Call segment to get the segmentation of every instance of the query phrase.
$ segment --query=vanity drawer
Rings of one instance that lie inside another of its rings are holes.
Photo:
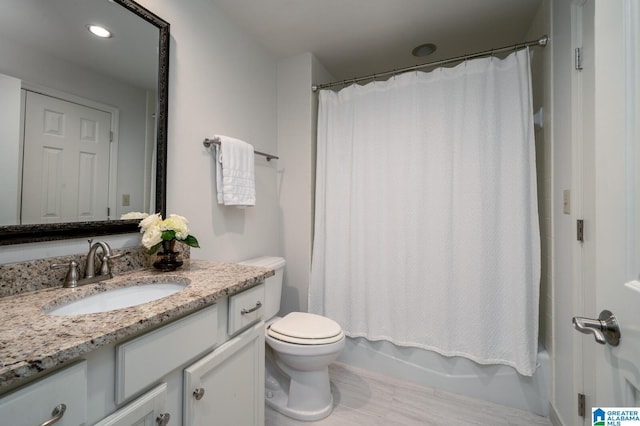
[[[217,305],[213,305],[160,328],[117,346],[116,351],[116,403],[120,404],[156,382],[168,373],[190,360],[196,355],[200,354],[212,348],[217,343],[217,330],[218,318]]]
[[[228,334],[232,335],[261,319],[264,311],[265,295],[265,286],[264,283],[229,297],[228,316]]]
[[[7,425],[38,425],[55,417],[60,417],[55,426],[63,426],[68,425],[75,426],[86,423],[87,417],[87,361],[81,361],[71,366],[55,372],[33,383],[27,385],[7,395],[0,398],[0,424]],[[62,403],[65,407],[60,415],[60,410],[54,412],[55,408]]]

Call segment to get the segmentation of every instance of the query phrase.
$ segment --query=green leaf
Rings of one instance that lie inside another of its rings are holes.
[[[155,245],[148,249],[148,254],[153,254],[157,252],[161,246],[161,243],[159,243]]]
[[[162,240],[168,241],[166,240],[172,240],[176,238],[176,234],[174,230],[164,230],[162,234]]]
[[[196,238],[194,236],[190,235],[188,235],[186,239],[182,241],[185,244],[191,247],[198,248],[200,247],[198,242]]]

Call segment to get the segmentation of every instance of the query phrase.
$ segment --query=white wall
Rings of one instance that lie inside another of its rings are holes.
[[[2,203],[0,203],[0,225],[13,225],[19,222],[18,209],[19,196],[18,189],[21,178],[20,165],[20,114],[21,92],[21,81],[16,78],[0,74],[0,141],[2,141],[2,154],[0,158],[0,170],[2,170],[2,178],[0,182],[0,193],[2,197]]]
[[[284,275],[281,309],[282,313],[307,310],[307,293],[310,267],[312,218],[311,213],[312,192],[311,187],[312,124],[311,107],[312,94],[311,89],[311,54],[307,53],[279,61],[278,66],[278,145],[282,154],[278,169],[279,177],[280,225],[282,230],[281,243],[281,251],[287,262]]]
[[[281,156],[278,166],[281,236],[281,251],[287,262],[285,270],[283,298],[281,308],[282,314],[294,311],[307,311],[308,303],[308,293],[313,229],[315,173],[317,95],[311,91],[312,84],[317,84],[331,80],[331,76],[311,53],[305,53],[278,62],[278,144]]]
[[[217,206],[216,202],[212,157],[202,144],[203,139],[214,134],[225,134],[244,139],[253,144],[257,150],[277,155],[277,61],[233,23],[208,0],[191,0],[187,3],[168,0],[143,0],[141,4],[171,23],[168,141],[168,179],[167,192],[168,212],[184,215],[190,220],[191,232],[198,238],[202,248],[191,250],[191,257],[227,261],[235,261],[263,254],[279,254],[279,230],[276,173],[277,161],[268,162],[262,157],[256,157],[257,206],[244,209]],[[0,247],[0,263],[85,252],[86,241],[79,240]],[[103,238],[115,247],[135,246],[139,244],[139,236],[135,234],[120,236],[107,236]]]
[[[576,377],[573,348],[576,335],[571,326],[572,316],[577,315],[574,294],[574,249],[576,242],[576,223],[578,207],[576,188],[572,188],[574,167],[572,148],[572,75],[575,71],[573,61],[574,56],[571,29],[572,25],[571,14],[573,0],[552,0],[552,28],[551,37],[553,85],[552,106],[552,161],[553,197],[552,201],[553,223],[553,345],[553,378],[552,403],[557,418],[562,424],[571,425],[576,421],[576,395],[574,387],[574,381]],[[563,194],[564,190],[572,190],[572,214],[563,214]]]
[[[242,30],[235,26],[212,2],[205,0],[178,2],[170,0],[145,0],[140,3],[170,23],[169,110],[168,132],[167,211],[188,217],[192,234],[198,238],[201,248],[191,250],[191,257],[229,261],[236,261],[259,255],[279,255],[279,230],[276,176],[278,161],[267,162],[263,157],[256,156],[256,206],[244,209],[220,206],[216,202],[213,157],[202,143],[204,138],[219,133],[243,139],[254,145],[256,150],[277,155],[277,61]]]

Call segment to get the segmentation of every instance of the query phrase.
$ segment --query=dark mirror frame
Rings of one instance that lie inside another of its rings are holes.
[[[164,218],[166,214],[167,139],[168,105],[169,42],[169,34],[170,24],[132,0],[112,0],[119,4],[159,29],[158,94],[157,98],[158,108],[156,120],[157,132],[156,187],[156,207],[155,212],[160,212]],[[138,232],[138,220],[110,220],[108,221],[60,223],[52,224],[24,225],[0,226],[0,245],[19,244],[85,237]]]

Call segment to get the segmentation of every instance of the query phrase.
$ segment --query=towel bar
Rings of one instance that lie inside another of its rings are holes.
[[[220,145],[220,141],[217,137],[213,139],[205,138],[203,142],[203,145],[207,148],[209,148],[212,144],[219,145]],[[266,157],[267,161],[271,161],[271,159],[279,159],[279,157],[274,155],[269,154],[257,151],[254,150],[254,153],[262,156]]]

